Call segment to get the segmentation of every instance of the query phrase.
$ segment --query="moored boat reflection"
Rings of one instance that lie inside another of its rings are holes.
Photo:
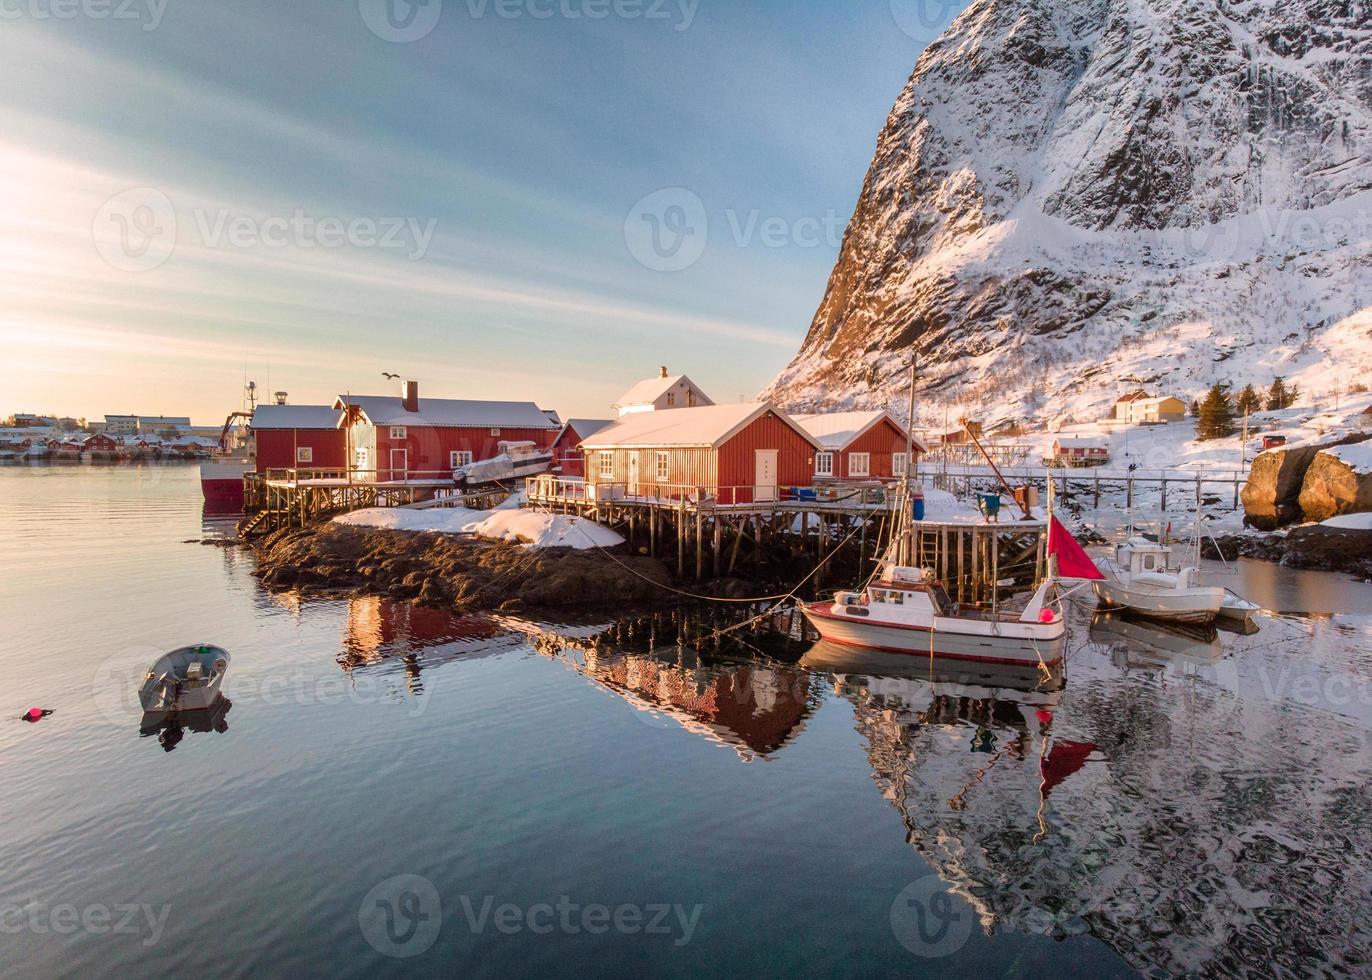
[[[224,733],[228,731],[227,715],[233,702],[221,694],[206,708],[190,711],[145,711],[140,721],[139,733],[141,737],[156,736],[164,751],[172,752],[188,733]]]

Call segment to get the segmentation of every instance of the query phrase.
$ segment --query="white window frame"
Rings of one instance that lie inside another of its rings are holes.
[[[607,479],[613,477],[613,456],[611,452],[601,450],[598,454],[599,459],[598,468],[598,475]]]
[[[469,465],[473,462],[473,455],[471,451],[457,450],[452,450],[450,453],[450,468],[456,469],[462,466]]]
[[[851,477],[863,477],[870,476],[870,453],[850,453],[848,459],[848,475]]]
[[[655,452],[655,470],[656,478],[659,483],[666,483],[670,478],[670,452],[662,451]]]
[[[313,464],[313,457],[312,453],[313,447],[309,446],[296,446],[296,464]]]
[[[403,440],[407,438],[407,428],[404,426],[390,426],[390,439],[395,440]]]
[[[908,460],[908,454],[903,452],[892,453],[892,475],[895,477],[902,477],[907,474],[909,465]]]
[[[815,456],[815,476],[833,477],[834,473],[834,453],[829,451],[818,451]]]
[[[666,401],[667,407],[675,407],[676,401],[676,397],[674,392],[668,392],[666,396]]]

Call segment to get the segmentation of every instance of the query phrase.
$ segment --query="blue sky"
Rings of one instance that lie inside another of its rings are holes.
[[[957,12],[935,0],[865,0],[857,4],[630,0],[401,0],[202,2],[179,0],[0,0],[0,188],[0,348],[8,352],[1,411],[188,413],[209,422],[237,406],[243,373],[303,404],[341,392],[388,391],[382,370],[418,378],[425,394],[531,399],[571,416],[602,416],[619,391],[663,363],[690,374],[720,402],[754,395],[794,353],[817,306],[884,118],[924,46]]]

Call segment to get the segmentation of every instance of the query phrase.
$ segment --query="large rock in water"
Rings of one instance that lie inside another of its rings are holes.
[[[1263,530],[1271,530],[1281,525],[1297,521],[1301,518],[1300,497],[1306,473],[1322,446],[1314,445],[1268,450],[1259,454],[1252,463],[1248,479],[1241,492],[1242,503],[1248,523]]]
[[[1372,64],[1367,0],[975,0],[924,53],[887,120],[826,290],[801,349],[764,395],[790,408],[881,408],[902,403],[911,349],[920,353],[920,389],[928,399],[976,404],[985,422],[1105,409],[1126,385],[1157,384],[1179,393],[1198,392],[1215,382],[1309,371],[1302,386],[1327,387],[1316,371],[1337,368],[1350,378],[1372,364],[1372,234],[1358,216],[1372,213]]]
[[[1345,513],[1372,511],[1372,446],[1365,444],[1319,451],[1307,469],[1299,496],[1299,506],[1306,521],[1322,521]]]

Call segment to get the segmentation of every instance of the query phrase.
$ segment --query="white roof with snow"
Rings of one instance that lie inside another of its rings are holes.
[[[675,409],[670,411],[637,413],[625,416],[582,442],[585,449],[682,447],[700,447],[717,448],[751,422],[771,412],[801,435],[807,442],[819,448],[817,440],[784,413],[767,403],[746,403],[742,404]]]
[[[1105,449],[1109,446],[1105,440],[1082,437],[1066,437],[1060,436],[1053,441],[1060,448],[1101,449]]]
[[[561,425],[550,420],[543,410],[531,402],[486,401],[420,398],[418,413],[406,411],[402,398],[395,396],[338,396],[333,407],[340,410],[349,404],[360,409],[367,421],[376,426],[403,425],[452,427],[505,428],[519,428],[553,430],[560,429]]]
[[[310,406],[306,405],[263,405],[255,409],[250,425],[255,430],[290,429],[335,429],[340,419],[339,410],[327,405]]]
[[[885,410],[873,410],[797,415],[792,418],[827,450],[841,450],[886,418],[904,437],[905,429]],[[915,447],[921,451],[926,448],[916,439]]]
[[[623,394],[612,406],[616,408],[654,404],[659,398],[678,384],[682,382],[696,391],[706,403],[710,401],[693,381],[683,374],[671,376],[657,376],[640,381]]]

